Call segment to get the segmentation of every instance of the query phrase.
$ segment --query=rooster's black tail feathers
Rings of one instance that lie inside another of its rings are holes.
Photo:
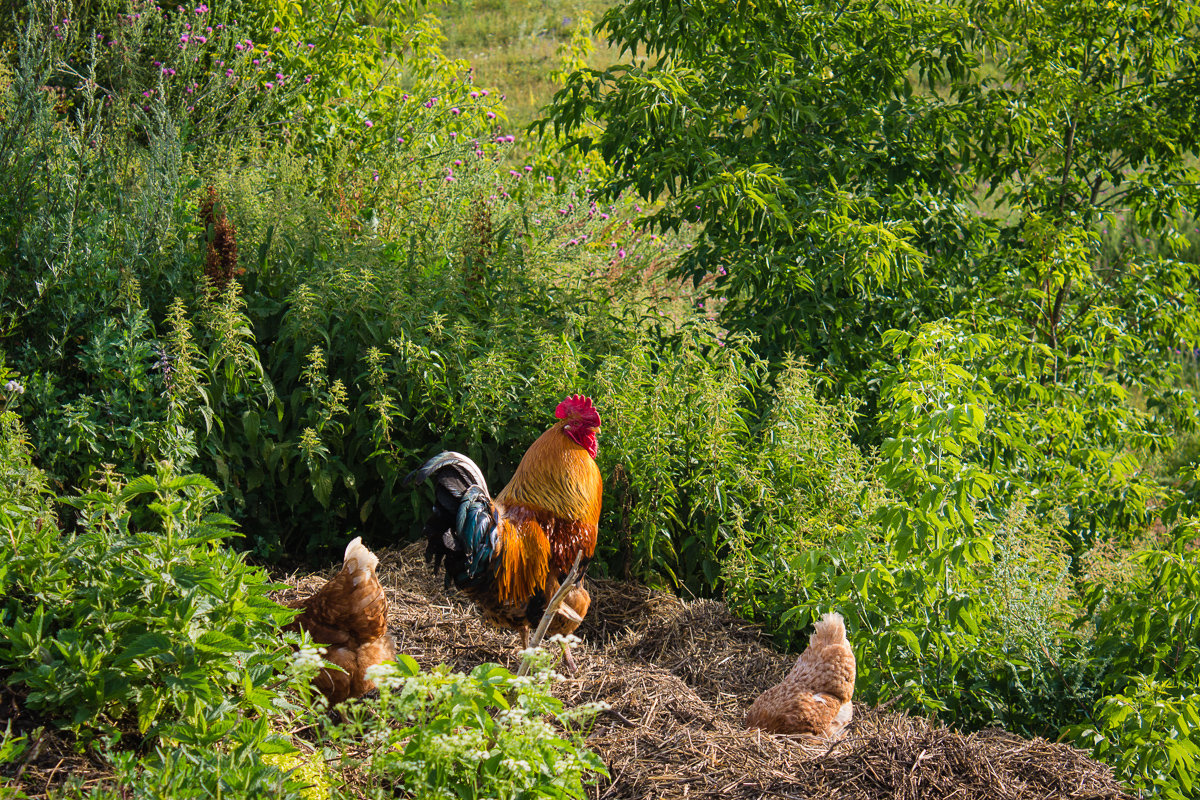
[[[447,587],[452,582],[461,590],[488,578],[487,567],[498,546],[498,523],[485,478],[475,463],[463,454],[447,451],[428,460],[422,467],[406,476],[403,483],[409,485],[431,479],[435,487],[435,502],[423,528],[427,540],[426,561],[432,561],[435,570],[444,563]]]

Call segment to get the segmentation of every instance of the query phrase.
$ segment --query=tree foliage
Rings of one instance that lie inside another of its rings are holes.
[[[614,168],[598,192],[609,197],[630,190],[665,201],[646,223],[670,229],[692,220],[704,226],[697,247],[679,264],[679,272],[698,282],[711,277],[727,323],[759,335],[767,353],[804,350],[836,386],[860,391],[884,331],[957,314],[1019,321],[1051,349],[1064,350],[1063,337],[1097,303],[1136,315],[1148,305],[1124,292],[1148,266],[1127,258],[1102,259],[1092,237],[1117,213],[1133,215],[1141,235],[1167,233],[1196,190],[1200,37],[1195,3],[1115,4],[1092,0],[926,3],[712,0],[688,3],[630,0],[610,10],[599,23],[626,61],[607,70],[577,70],[539,123],[565,135],[572,147],[599,151]],[[1155,317],[1136,325],[1137,346],[1159,349],[1178,343],[1179,314],[1168,321]],[[1160,262],[1171,287],[1152,288],[1153,305],[1179,306],[1179,288],[1195,286],[1195,269]]]

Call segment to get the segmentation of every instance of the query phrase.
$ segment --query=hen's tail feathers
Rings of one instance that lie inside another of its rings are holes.
[[[404,479],[405,486],[432,479],[435,487],[435,502],[423,529],[427,540],[426,559],[433,562],[434,569],[444,565],[447,587],[452,581],[459,589],[471,587],[489,578],[487,566],[497,549],[498,521],[485,479],[480,469],[471,459],[459,453],[447,451],[432,458]]]
[[[371,573],[377,568],[379,558],[364,545],[360,536],[349,542],[344,552],[343,569],[352,572],[354,584],[358,585],[364,580],[369,578]]]
[[[811,692],[829,694],[844,703],[852,699],[856,673],[856,661],[846,634],[845,622],[839,613],[831,612],[824,615],[816,624],[808,645],[785,680],[793,682]]]

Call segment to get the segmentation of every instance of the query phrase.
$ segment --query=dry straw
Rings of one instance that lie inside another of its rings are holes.
[[[606,762],[611,777],[590,790],[593,798],[791,798],[1031,800],[1035,798],[1128,798],[1108,768],[1069,746],[995,730],[964,735],[922,718],[858,707],[846,737],[834,742],[801,736],[785,737],[742,728],[744,713],[758,693],[778,681],[795,658],[772,650],[756,627],[732,616],[722,604],[710,600],[685,601],[629,583],[589,579],[592,607],[579,633],[585,642],[575,651],[581,672],[557,686],[557,693],[569,704],[604,700],[613,708],[598,718],[588,742]],[[391,626],[400,652],[411,654],[425,669],[444,662],[461,671],[489,661],[517,669],[518,636],[484,626],[470,603],[443,590],[441,576],[433,577],[424,563],[421,544],[382,554],[378,573],[391,602]],[[300,592],[313,590],[326,576],[288,580]]]

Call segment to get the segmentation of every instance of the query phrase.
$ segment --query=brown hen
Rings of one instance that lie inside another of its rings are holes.
[[[366,677],[367,668],[395,658],[395,643],[387,628],[387,598],[374,572],[379,560],[357,537],[349,543],[345,551],[342,570],[307,599],[288,604],[303,611],[284,629],[292,631],[307,630],[313,641],[326,647],[325,659],[340,669],[324,667],[314,679],[314,685],[333,705],[351,697],[358,697],[374,688],[374,683]]]
[[[774,733],[801,733],[822,736],[835,736],[849,723],[852,715],[852,699],[856,674],[856,662],[847,637],[843,618],[838,613],[827,613],[817,622],[808,646],[782,682],[762,693],[751,706],[746,719],[746,727],[759,728]]]

